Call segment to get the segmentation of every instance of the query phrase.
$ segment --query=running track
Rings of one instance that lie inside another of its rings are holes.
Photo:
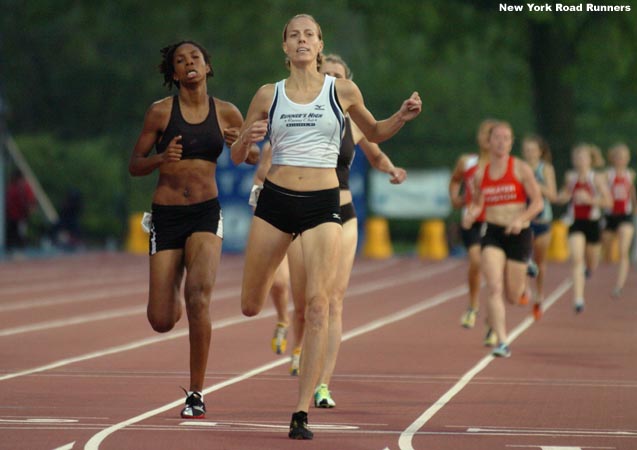
[[[145,319],[148,270],[147,257],[116,253],[101,253],[32,261],[0,263],[0,448],[37,450],[250,449],[392,450],[637,449],[637,277],[633,268],[622,300],[609,298],[615,268],[603,264],[587,286],[587,310],[578,317],[571,310],[568,265],[551,265],[547,293],[551,304],[542,321],[532,322],[528,308],[507,306],[508,325],[515,338],[510,359],[495,361],[481,344],[484,327],[482,320],[474,330],[463,330],[458,323],[466,302],[464,260],[429,262],[407,257],[381,261],[357,260],[345,306],[345,339],[331,388],[338,407],[332,410],[310,410],[310,424],[316,433],[314,441],[290,441],[286,431],[297,390],[297,379],[288,375],[288,359],[271,353],[269,343],[274,324],[272,306],[253,319],[241,317],[238,300],[243,257],[224,254],[213,301],[213,342],[206,387],[207,420],[191,422],[178,418],[184,398],[178,386],[188,384],[188,339],[185,319],[169,334],[154,334]]]

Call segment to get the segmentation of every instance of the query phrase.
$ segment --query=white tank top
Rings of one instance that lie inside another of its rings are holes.
[[[307,104],[299,104],[290,100],[285,93],[285,79],[276,83],[274,97],[269,113],[269,135],[272,146],[272,164],[324,168],[335,168],[345,127],[345,119],[336,98],[334,77],[326,75],[322,89],[318,96],[311,102]]]

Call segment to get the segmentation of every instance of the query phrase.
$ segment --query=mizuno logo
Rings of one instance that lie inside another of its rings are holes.
[[[325,109],[325,106],[323,105],[317,105],[319,104],[315,105],[315,110],[321,110],[321,111]]]
[[[341,216],[340,218],[340,214],[334,213],[332,214],[333,218],[338,219],[340,220]]]

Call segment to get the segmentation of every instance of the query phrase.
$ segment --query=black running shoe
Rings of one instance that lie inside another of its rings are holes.
[[[309,440],[313,439],[313,432],[308,428],[307,413],[303,411],[298,411],[292,415],[289,431],[289,438],[299,440]]]
[[[186,393],[187,397],[185,402],[185,406],[181,412],[181,417],[185,419],[205,419],[206,408],[204,402],[203,402],[201,393],[195,392],[189,393],[183,389]]]

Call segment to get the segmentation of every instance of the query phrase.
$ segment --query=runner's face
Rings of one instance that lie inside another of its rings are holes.
[[[286,39],[283,44],[284,51],[291,62],[311,62],[316,60],[317,56],[323,49],[323,41],[320,39],[317,26],[311,19],[305,17],[301,17],[291,21],[287,28]]]
[[[623,169],[627,167],[630,160],[630,153],[624,148],[620,148],[622,149],[617,150],[613,158],[613,165],[617,168]]]
[[[537,142],[533,141],[525,141],[523,145],[523,153],[524,159],[528,162],[536,162],[540,159],[541,155],[541,150]]]
[[[497,156],[502,156],[506,154],[510,153],[512,147],[513,139],[511,130],[505,126],[497,126],[491,131],[491,136],[489,140],[489,145],[491,153]]]
[[[210,66],[206,63],[203,55],[199,48],[189,43],[187,43],[180,46],[176,49],[173,57],[174,79],[182,83],[191,83],[200,81],[206,79],[207,74],[210,70]]]
[[[332,76],[336,78],[340,78],[345,79],[346,77],[346,72],[345,68],[341,64],[334,62],[329,61],[324,61],[321,65],[320,72],[324,74]]]
[[[588,170],[591,165],[591,157],[589,152],[585,149],[581,149],[574,152],[572,158],[572,162],[574,167],[579,170]]]

